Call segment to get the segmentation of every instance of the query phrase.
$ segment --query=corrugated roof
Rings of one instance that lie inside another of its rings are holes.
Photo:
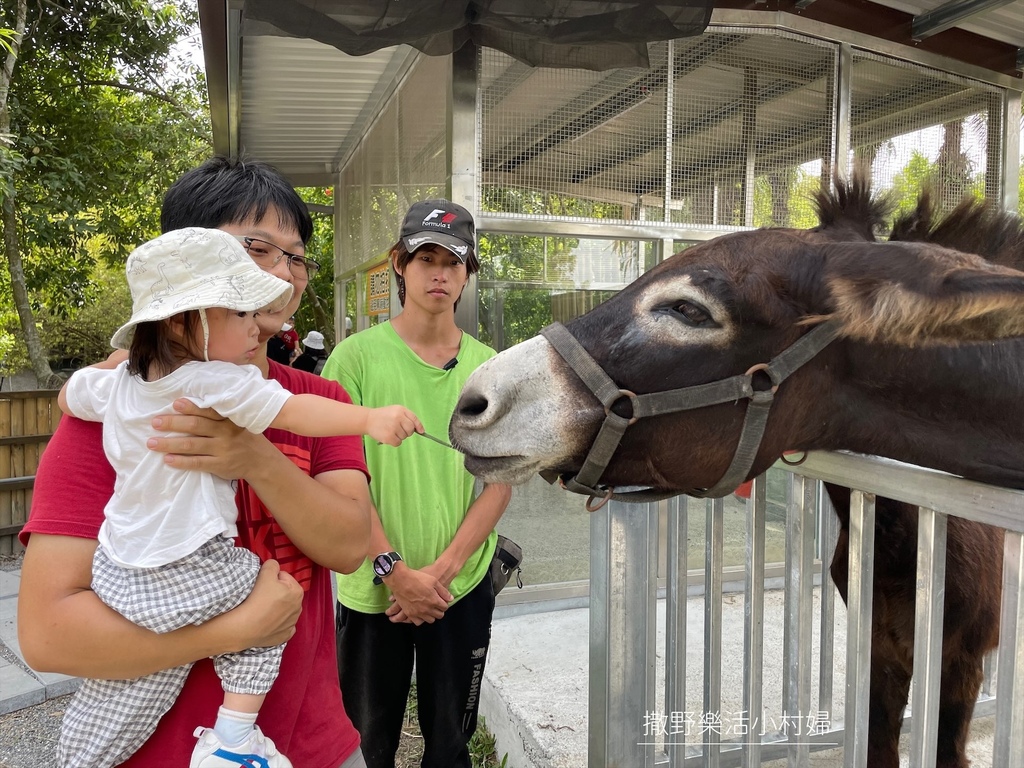
[[[414,52],[404,46],[384,49],[364,56],[355,57],[314,41],[292,38],[263,36],[243,38],[241,53],[241,115],[238,144],[243,151],[256,157],[269,159],[299,183],[329,174],[344,157],[373,114],[375,105],[390,87],[405,58]]]
[[[309,39],[268,36],[238,37],[239,3],[228,0],[199,0],[217,152],[242,151],[278,166],[296,185],[332,184],[336,172],[365,131],[381,100],[388,95],[417,52],[403,45],[356,57]],[[956,27],[992,39],[994,47],[1010,45],[1024,49],[1024,0],[1016,0],[959,22]],[[915,16],[942,6],[945,0],[881,0],[880,4]],[[853,9],[854,4],[839,4],[839,0],[820,0],[814,6]],[[754,10],[766,9],[769,4],[751,5]],[[857,8],[871,5],[858,2]]]

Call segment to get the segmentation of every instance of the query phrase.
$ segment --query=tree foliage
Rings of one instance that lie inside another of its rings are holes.
[[[506,283],[491,291],[482,291],[480,297],[480,338],[486,343],[505,348],[534,335],[552,320],[551,284],[570,281],[577,261],[573,252],[579,241],[574,238],[552,238],[496,234],[489,234],[479,241],[480,281]],[[612,217],[603,204],[534,191],[502,187],[484,187],[481,205],[482,210],[519,214]]]
[[[7,268],[0,281],[10,287],[20,278],[10,266],[20,260],[29,307],[12,307],[7,289],[0,300],[0,333],[16,336],[15,347],[30,355],[38,378],[49,360],[76,356],[71,329],[90,302],[107,299],[105,266],[121,266],[131,249],[159,232],[159,202],[170,183],[211,151],[203,72],[174,47],[193,30],[197,20],[196,5],[154,0],[77,0],[66,8],[50,3],[30,3],[26,28],[11,74],[6,109],[10,127],[8,141],[0,157],[0,194],[13,211],[4,220]],[[11,26],[20,0],[0,0],[0,26]],[[37,328],[42,324],[41,349],[33,350],[25,318]],[[111,329],[124,319],[119,310],[107,314]]]
[[[314,227],[313,236],[307,247],[307,255],[319,262],[321,268],[315,277],[307,285],[305,298],[296,313],[296,326],[303,335],[312,330],[317,330],[324,334],[328,353],[336,343],[334,332],[334,216],[317,211],[317,207],[333,206],[333,188],[297,188],[303,200],[310,205]]]

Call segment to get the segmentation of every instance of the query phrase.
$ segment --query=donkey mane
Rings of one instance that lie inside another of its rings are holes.
[[[914,210],[901,216],[894,222],[890,236],[890,241],[911,241],[931,243],[964,252],[977,254],[996,264],[1024,270],[1024,223],[1018,215],[1000,209],[993,201],[965,198],[945,217],[940,218],[929,191],[925,191],[920,197]]]
[[[890,195],[873,195],[869,174],[865,172],[855,172],[849,181],[836,177],[833,192],[824,185],[813,197],[820,224],[810,231],[825,234],[831,239],[843,241],[855,240],[876,241],[876,232],[882,228],[895,206]]]
[[[953,210],[944,215],[937,209],[931,190],[924,190],[913,209],[896,217],[888,234],[889,242],[912,242],[927,243],[981,256],[993,263],[1024,270],[1024,221],[1016,214],[1002,210],[994,201],[966,197]],[[831,240],[840,241],[859,240],[873,242],[895,210],[895,202],[891,193],[877,194],[872,192],[869,173],[857,170],[849,181],[836,177],[834,191],[824,188],[815,194],[814,201],[820,224],[810,231],[824,235]]]

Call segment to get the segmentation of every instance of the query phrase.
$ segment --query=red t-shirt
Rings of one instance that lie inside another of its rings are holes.
[[[275,559],[302,584],[305,594],[295,634],[286,645],[278,677],[268,695],[257,719],[262,730],[295,765],[304,768],[337,768],[359,745],[359,737],[343,707],[338,681],[330,571],[307,558],[291,543],[248,485],[242,480],[236,498],[239,505],[239,543],[253,550],[262,560]],[[103,509],[113,491],[115,475],[102,450],[102,424],[64,416],[42,457],[37,471],[30,518],[20,536],[24,545],[32,532],[96,539],[103,517]],[[160,722],[153,736],[124,766],[187,765],[196,741],[192,734],[196,726],[212,727],[224,695],[210,659],[195,664],[177,701]],[[331,470],[352,469],[366,472],[361,437],[307,438],[271,428],[264,435],[311,477]],[[348,403],[351,399],[337,383],[271,362],[269,375],[293,393],[313,393]]]

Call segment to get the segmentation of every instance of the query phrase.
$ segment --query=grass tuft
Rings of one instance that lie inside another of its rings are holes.
[[[416,687],[414,683],[410,690],[405,719],[395,764],[396,768],[418,768],[423,755],[423,741],[418,722],[417,711]],[[506,753],[499,762],[497,757],[495,737],[487,730],[485,718],[479,716],[477,729],[468,745],[473,768],[507,768],[508,756]]]

